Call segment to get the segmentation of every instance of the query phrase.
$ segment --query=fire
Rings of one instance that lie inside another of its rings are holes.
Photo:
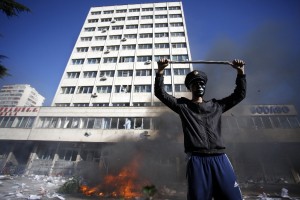
[[[94,187],[89,187],[85,185],[81,185],[81,192],[86,195],[89,196],[112,197],[116,197],[131,198],[141,196],[142,186],[141,184],[145,184],[146,182],[147,181],[140,182],[138,174],[139,164],[141,160],[141,156],[137,155],[127,166],[123,167],[117,175],[109,175],[105,176],[105,177],[102,184],[98,186]]]

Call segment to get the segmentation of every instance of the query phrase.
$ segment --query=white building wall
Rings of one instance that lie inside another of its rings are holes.
[[[154,84],[155,72],[157,68],[156,60],[156,56],[162,56],[172,60],[175,55],[184,55],[186,59],[191,59],[185,21],[181,2],[169,2],[167,3],[141,4],[124,5],[101,7],[92,7],[89,12],[70,57],[52,103],[52,106],[98,106],[101,104],[107,106],[115,106],[122,102],[126,106],[132,106],[143,102],[152,105],[159,102],[154,95]],[[181,95],[186,96],[189,94],[185,91],[179,91],[175,92],[175,84],[183,84],[185,75],[192,70],[192,66],[188,64],[174,64],[170,66],[171,72],[165,78],[165,84],[172,84],[172,94],[176,96]],[[137,76],[136,70],[151,70],[151,75],[143,76]],[[116,92],[116,87],[125,86],[131,92],[125,93],[120,93]],[[176,75],[173,69],[182,68],[187,69],[184,74]],[[84,78],[84,74],[88,71],[93,71],[97,74],[91,78]],[[117,74],[124,70],[130,70],[130,76],[122,77]],[[119,62],[123,57],[133,57],[135,62]],[[136,61],[142,56],[149,56],[151,62],[146,63],[146,60],[142,62]],[[110,71],[114,76],[107,76],[103,79],[99,76],[104,71]],[[79,87],[90,86],[89,91],[82,95]],[[90,58],[96,58],[100,59],[100,63],[89,64]],[[78,78],[68,78],[68,74],[79,72]],[[168,34],[168,37],[156,37],[155,33],[163,33]],[[185,45],[180,48],[173,48],[174,43],[182,43]],[[104,61],[110,58],[114,58],[118,61],[114,63],[108,63]],[[159,44],[165,44],[170,46],[167,48],[155,48]],[[148,85],[147,92],[136,92],[145,90],[141,89],[135,89],[144,87],[144,85]],[[152,47],[144,49],[139,47],[139,45],[152,45]],[[118,46],[118,50],[111,49],[109,53],[105,51],[113,46]],[[136,45],[134,49],[124,49],[127,45]],[[78,48],[88,48],[88,50],[83,52],[78,52]],[[104,49],[100,51],[92,51],[96,46]],[[123,26],[123,29],[113,30],[117,26]],[[146,37],[142,37],[143,34],[152,34],[152,36]],[[135,38],[128,37],[128,34],[135,34]],[[162,24],[167,24],[167,27],[156,27]],[[110,39],[117,35],[121,38],[118,39]],[[109,29],[102,32],[102,27],[106,27]],[[107,38],[102,40],[96,39],[103,36]],[[139,9],[139,12],[132,12],[132,9]],[[85,31],[89,28],[94,28],[94,31]],[[65,92],[66,88],[70,88],[71,92]],[[182,36],[172,35],[179,32]],[[81,59],[85,61],[80,64],[80,61],[75,59]],[[178,26],[173,26],[172,23],[179,23]],[[137,26],[137,28],[128,28],[128,26]],[[108,11],[112,11],[114,13],[104,14]],[[179,15],[175,18],[171,16],[176,14]],[[107,87],[109,88],[107,94],[102,91],[107,91]],[[126,10],[126,12],[119,12],[119,10]],[[148,25],[153,27],[143,28]],[[81,41],[88,40],[89,36],[91,41]],[[139,17],[133,20],[132,17]],[[78,62],[75,66],[73,62]]]

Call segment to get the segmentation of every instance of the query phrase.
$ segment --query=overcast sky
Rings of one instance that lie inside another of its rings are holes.
[[[182,0],[192,57],[193,60],[207,59],[214,60],[231,60],[235,58],[245,59],[248,84],[248,93],[244,104],[294,104],[300,110],[299,88],[300,82],[300,67],[299,63],[300,49],[300,1],[294,0]],[[0,80],[0,86],[7,84],[29,84],[46,98],[45,106],[50,106],[62,75],[90,7],[144,3],[153,3],[162,1],[134,0],[29,0],[17,0],[31,9],[32,13],[22,13],[17,17],[8,18],[0,12],[0,55],[8,56],[2,62],[9,70],[10,76]],[[208,81],[206,98],[220,98],[232,91],[235,76],[235,72],[227,66],[193,66],[204,71],[208,74]]]

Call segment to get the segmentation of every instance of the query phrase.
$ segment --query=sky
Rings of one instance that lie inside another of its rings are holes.
[[[224,60],[243,59],[246,63],[245,67],[248,85],[247,98],[242,102],[246,104],[293,104],[300,111],[299,87],[300,83],[300,66],[299,62],[300,50],[300,1],[295,0],[182,0],[191,52],[192,60]],[[0,87],[7,84],[29,84],[46,98],[44,106],[50,106],[66,66],[90,7],[161,2],[153,0],[72,0],[16,0],[31,9],[31,13],[20,13],[19,16],[9,18],[0,12],[0,55],[8,56],[2,62],[9,70],[10,75],[0,80]],[[210,65],[197,65],[193,67],[205,71],[208,76],[206,98],[220,98],[232,91],[236,74],[230,66]]]

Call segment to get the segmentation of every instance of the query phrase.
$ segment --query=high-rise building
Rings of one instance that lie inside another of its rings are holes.
[[[160,104],[159,100],[155,98],[153,89],[155,73],[157,66],[156,62],[161,58],[166,58],[175,61],[184,61],[191,58],[182,4],[181,2],[169,2],[167,3],[138,4],[100,7],[92,7],[87,16],[72,52],[62,77],[52,104],[52,106],[73,106],[78,107],[97,106],[154,106]],[[183,83],[185,76],[193,67],[189,64],[174,64],[165,70],[165,89],[175,96],[187,96],[187,90]]]
[[[28,106],[42,106],[44,102],[45,98],[41,95],[33,88],[29,85],[25,84],[17,84],[13,85],[3,85],[0,91],[0,106],[3,107]]]

